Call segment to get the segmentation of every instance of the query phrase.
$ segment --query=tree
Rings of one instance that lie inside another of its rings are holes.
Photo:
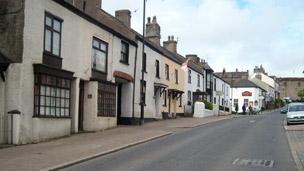
[[[299,91],[297,95],[302,99],[300,100],[304,100],[304,89],[303,89]]]

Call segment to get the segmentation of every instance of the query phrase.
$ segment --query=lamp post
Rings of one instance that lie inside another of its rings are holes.
[[[143,64],[144,66],[143,60],[145,52],[145,21],[146,5],[146,0],[143,0],[143,33],[142,50],[142,62],[141,77],[141,81],[140,92],[141,96],[139,97],[141,97],[140,104],[140,120],[139,124],[141,125],[144,124],[144,104],[145,106],[143,97],[144,89],[144,77]]]

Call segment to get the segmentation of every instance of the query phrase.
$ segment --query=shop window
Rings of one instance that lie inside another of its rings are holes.
[[[98,83],[98,113],[97,115],[101,117],[115,117],[116,115],[116,86],[111,84],[102,83]]]
[[[42,74],[35,74],[35,83],[34,92],[35,96],[34,101],[34,116],[37,117],[57,117],[59,118],[70,117],[70,90],[71,84],[70,80],[65,79],[53,76],[46,75]]]

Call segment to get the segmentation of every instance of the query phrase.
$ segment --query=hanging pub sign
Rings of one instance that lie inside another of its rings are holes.
[[[252,92],[246,91],[242,93],[242,96],[252,96]]]

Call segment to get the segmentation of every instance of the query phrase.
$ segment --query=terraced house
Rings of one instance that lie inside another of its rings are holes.
[[[145,98],[145,120],[152,120],[173,117],[184,112],[182,98],[184,90],[184,71],[180,68],[185,59],[176,52],[176,41],[172,38],[164,43],[164,48],[160,44],[160,28],[155,17],[148,19],[147,28],[147,40],[145,53],[142,57],[142,36],[136,32],[130,27],[131,16],[129,10],[119,10],[114,17],[102,10],[102,0],[96,0],[86,1],[82,0],[23,0],[18,1],[3,1],[5,9],[0,9],[8,13],[4,16],[5,21],[15,21],[15,25],[9,25],[0,35],[7,39],[14,38],[13,43],[9,47],[1,46],[0,117],[1,115],[0,143],[23,144],[42,141],[53,138],[65,136],[82,131],[96,131],[114,127],[118,124],[137,124],[140,116],[140,98]],[[19,9],[20,13],[9,13],[12,7]],[[143,94],[139,93],[140,87],[144,88]],[[144,74],[144,79],[140,78],[142,70]]]

